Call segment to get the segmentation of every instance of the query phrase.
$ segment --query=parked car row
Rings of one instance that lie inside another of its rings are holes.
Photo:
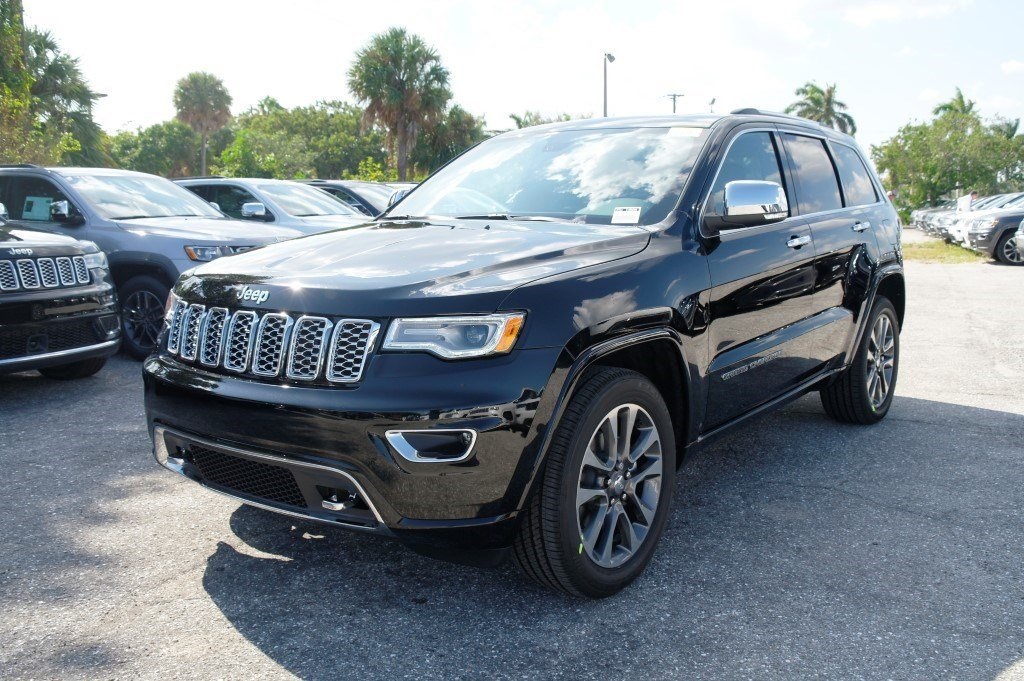
[[[993,195],[975,200],[967,210],[957,210],[955,202],[950,201],[936,207],[916,210],[911,213],[911,224],[926,233],[941,238],[950,243],[958,244],[1009,265],[1024,265],[1024,242],[1021,237],[1024,220],[1024,192]]]
[[[315,185],[265,179],[189,178],[175,182],[149,174],[115,169],[79,168],[45,168],[29,164],[0,166],[0,369],[2,373],[42,368],[48,376],[72,377],[94,374],[120,345],[131,356],[141,359],[153,351],[164,323],[165,304],[171,287],[181,274],[199,264],[304,235],[364,224],[370,216]],[[358,182],[361,196],[373,195],[385,207],[397,188]]]

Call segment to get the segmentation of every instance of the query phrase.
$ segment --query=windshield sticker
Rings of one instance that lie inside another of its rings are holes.
[[[613,211],[611,221],[612,224],[638,224],[640,220],[642,208],[638,206],[634,207],[616,207]]]

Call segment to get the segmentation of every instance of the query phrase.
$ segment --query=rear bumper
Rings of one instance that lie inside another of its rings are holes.
[[[209,488],[261,508],[360,531],[395,537],[419,552],[443,559],[485,565],[502,560],[513,542],[519,507],[535,468],[543,432],[532,427],[560,352],[554,348],[513,352],[507,357],[475,362],[446,363],[443,374],[429,364],[441,361],[421,355],[376,355],[362,384],[352,389],[309,388],[265,383],[199,371],[164,358],[149,358],[144,366],[147,417],[158,463]],[[472,430],[476,436],[469,456],[450,461],[422,462],[403,457],[386,435],[395,429],[410,431]],[[266,476],[271,487],[261,487],[246,476]],[[358,497],[353,504],[339,509],[334,503]],[[226,477],[220,469],[243,472]]]

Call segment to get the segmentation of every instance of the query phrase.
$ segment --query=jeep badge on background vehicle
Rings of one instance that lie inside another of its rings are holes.
[[[513,131],[483,142],[443,168],[368,227],[312,236],[199,266],[179,279],[170,298],[158,352],[144,363],[147,418],[158,462],[176,473],[258,507],[401,540],[428,555],[480,564],[492,564],[511,554],[524,573],[541,583],[582,597],[608,597],[636,578],[651,558],[669,516],[676,469],[687,451],[745,419],[816,389],[829,416],[848,423],[877,423],[890,409],[897,375],[905,296],[897,215],[852,138],[800,119],[748,109],[730,115],[581,120]]]
[[[48,233],[17,228],[6,221],[7,209],[0,203],[0,374],[36,369],[48,378],[61,379],[83,378],[95,374],[104,366],[109,356],[117,352],[120,340],[116,298],[105,256],[94,243]]]

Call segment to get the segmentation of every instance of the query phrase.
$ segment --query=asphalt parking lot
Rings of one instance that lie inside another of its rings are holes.
[[[1023,270],[990,264],[932,265],[909,263],[909,303],[896,401],[887,420],[871,429],[836,425],[825,418],[815,395],[748,425],[691,458],[681,470],[671,524],[646,575],[619,596],[602,602],[570,601],[527,583],[510,566],[486,572],[432,561],[392,543],[253,510],[176,478],[153,463],[143,420],[139,363],[118,357],[95,379],[59,384],[29,373],[0,378],[0,510],[0,677],[105,677],[617,678],[765,678],[1024,679],[1024,325]]]

